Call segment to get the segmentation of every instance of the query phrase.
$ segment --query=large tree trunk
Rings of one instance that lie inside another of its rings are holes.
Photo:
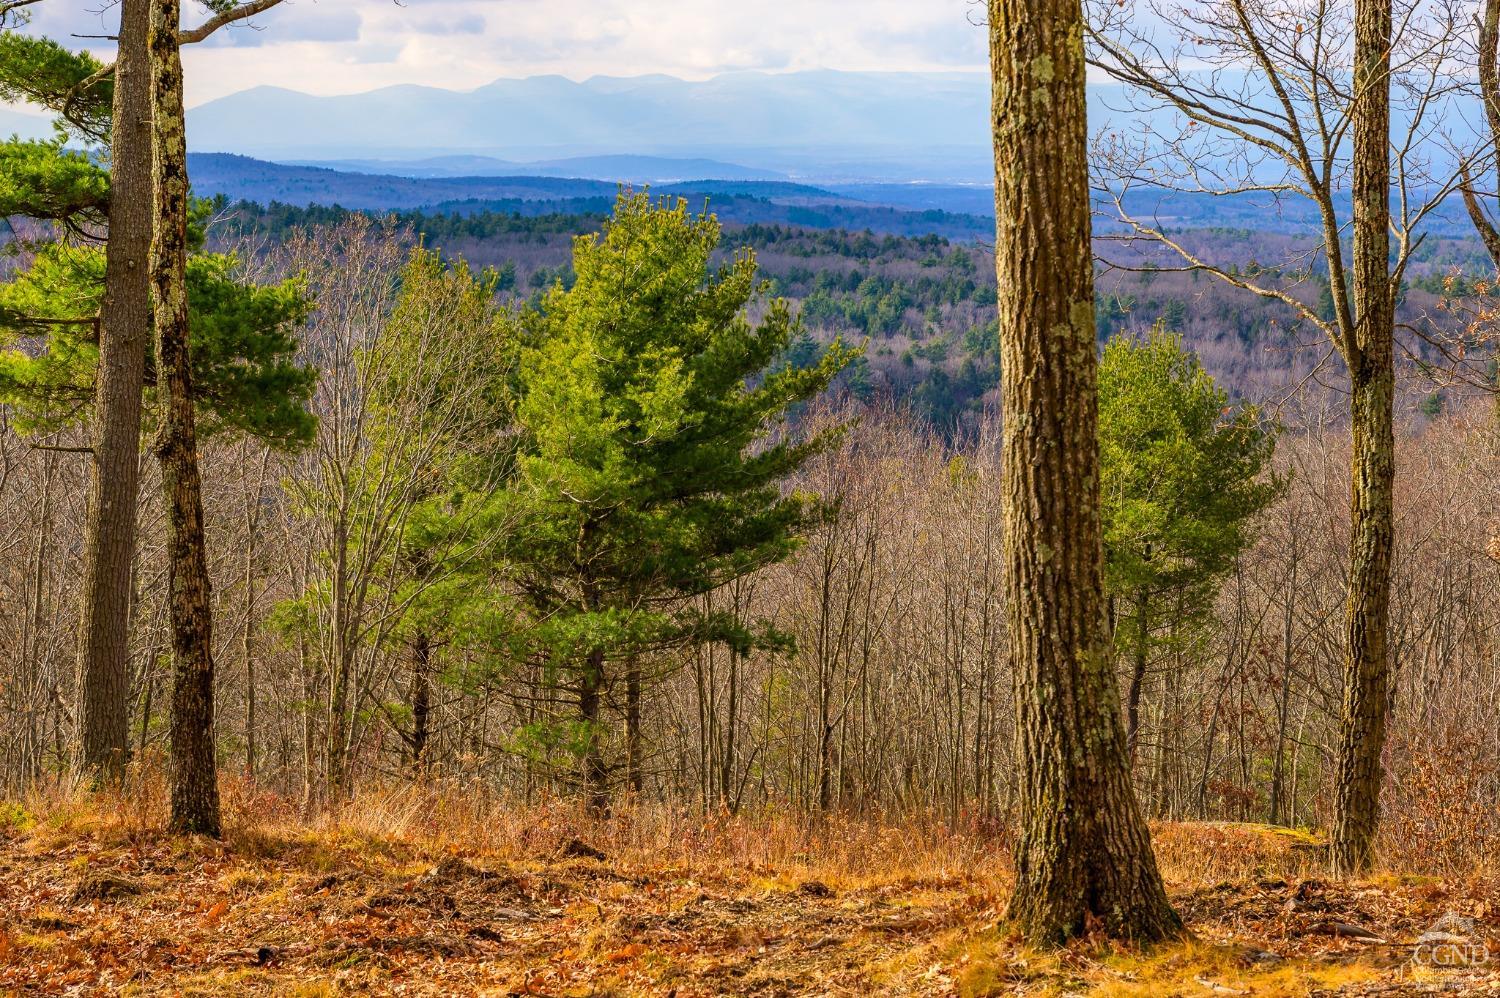
[[[1356,5],[1353,176],[1354,336],[1346,351],[1351,380],[1352,481],[1351,528],[1343,697],[1331,856],[1335,871],[1352,876],[1366,872],[1371,864],[1378,817],[1389,681],[1388,618],[1393,538],[1394,433],[1393,306],[1389,268],[1390,164],[1389,160],[1391,0],[1362,0]]]
[[[990,0],[990,15],[997,195],[997,251],[1004,434],[1005,553],[1011,592],[1008,608],[1017,689],[1020,829],[1016,850],[1016,885],[1008,914],[1032,942],[1066,941],[1095,921],[1109,935],[1142,941],[1179,935],[1182,924],[1168,903],[1140,808],[1133,791],[1105,615],[1099,500],[1096,369],[1082,12],[1080,0]]]
[[[151,0],[122,0],[116,63],[111,154],[111,194],[104,297],[100,314],[100,349],[94,412],[95,431],[86,522],[78,667],[79,705],[79,762],[84,771],[110,780],[120,777],[128,752],[129,623],[131,614],[131,565],[135,544],[145,351],[151,327],[150,262],[152,231],[152,172],[151,79],[147,46]]]
[[[150,44],[155,127],[155,180],[156,226],[152,263],[160,424],[155,447],[161,470],[170,527],[168,548],[174,675],[171,729],[171,826],[176,832],[219,835],[220,817],[216,772],[210,598],[189,358],[186,274],[189,181],[187,171],[182,66],[179,42],[180,0],[153,0]]]

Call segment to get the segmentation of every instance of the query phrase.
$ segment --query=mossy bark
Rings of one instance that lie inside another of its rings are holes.
[[[997,252],[1004,431],[1005,554],[1010,586],[1011,659],[1017,685],[1020,830],[1016,851],[1016,884],[1008,915],[1033,943],[1059,943],[1094,926],[1115,937],[1149,941],[1180,935],[1182,924],[1168,902],[1130,777],[1119,693],[1112,667],[1102,580],[1095,341],[1082,10],[1079,0],[990,0],[997,213]]]
[[[152,286],[155,297],[155,342],[158,367],[159,428],[154,448],[160,465],[169,523],[168,560],[174,679],[171,727],[171,827],[178,832],[217,836],[221,832],[214,731],[214,673],[210,595],[189,355],[186,273],[189,188],[181,55],[178,34],[181,0],[152,0],[150,44],[154,131],[155,232],[152,256]]]

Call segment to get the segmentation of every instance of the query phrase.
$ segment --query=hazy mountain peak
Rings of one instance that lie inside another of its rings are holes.
[[[210,102],[189,113],[189,141],[195,150],[240,152],[265,158],[308,160],[388,159],[408,161],[453,154],[489,156],[509,160],[544,160],[612,154],[720,161],[802,176],[815,163],[817,175],[875,176],[888,166],[910,176],[983,178],[986,174],[989,94],[981,74],[859,73],[823,70],[796,73],[734,72],[695,82],[659,74],[635,77],[595,76],[581,83],[556,75],[496,80],[469,93],[408,86],[327,98],[264,86]]]

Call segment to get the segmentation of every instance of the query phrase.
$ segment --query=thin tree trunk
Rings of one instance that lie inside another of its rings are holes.
[[[1127,743],[1130,760],[1133,766],[1137,756],[1139,730],[1140,700],[1149,662],[1149,596],[1144,587],[1137,596],[1136,630],[1132,652],[1132,669],[1127,695]]]
[[[1500,169],[1500,63],[1497,59],[1497,52],[1500,48],[1500,0],[1485,0],[1482,15],[1478,20],[1479,30],[1477,45],[1479,89],[1489,130],[1488,142],[1492,166]],[[1484,209],[1474,189],[1470,166],[1466,160],[1461,166],[1463,181],[1461,191],[1472,222],[1483,242],[1494,266],[1500,269],[1500,234]]]
[[[739,808],[734,784],[735,778],[739,697],[739,653],[731,648],[729,655],[727,698],[727,709],[720,765],[720,805],[734,814]]]
[[[1277,705],[1277,729],[1269,803],[1268,822],[1273,825],[1282,824],[1285,792],[1285,758],[1289,724],[1290,693],[1294,660],[1294,609],[1298,591],[1297,582],[1300,538],[1296,535],[1296,524],[1287,536],[1292,546],[1288,580],[1284,596],[1282,658]]]
[[[431,638],[425,631],[419,630],[412,639],[412,666],[410,695],[412,716],[412,731],[410,740],[411,762],[413,775],[418,778],[425,776],[428,768],[428,745],[430,734],[431,690]]]
[[[997,193],[997,249],[1004,439],[1005,550],[1011,593],[1008,605],[1018,700],[1017,747],[1021,770],[1020,829],[1015,855],[1017,880],[1008,915],[1033,943],[1057,943],[1082,933],[1094,920],[1109,935],[1148,941],[1181,934],[1181,922],[1169,905],[1132,784],[1105,614],[1099,510],[1096,359],[1086,127],[1085,62],[1081,0],[991,0],[989,7]]]
[[[150,0],[122,0],[114,82],[110,201],[104,299],[101,306],[99,357],[94,416],[95,430],[85,531],[79,654],[79,762],[84,771],[108,779],[119,779],[128,755],[129,624],[131,613],[131,565],[135,546],[145,353],[151,326],[152,159],[151,80],[147,43],[151,11]]]
[[[1351,380],[1352,484],[1350,555],[1342,706],[1331,852],[1335,872],[1359,876],[1371,867],[1378,821],[1390,670],[1388,627],[1394,511],[1393,350],[1393,309],[1389,269],[1390,165],[1389,161],[1391,0],[1361,0],[1356,5],[1353,176],[1355,323],[1353,341],[1347,349]]]
[[[626,681],[627,783],[632,793],[639,795],[643,789],[643,747],[641,725],[642,687],[642,675],[638,661],[633,655],[627,666]]]
[[[246,676],[246,708],[245,727],[246,747],[245,770],[246,778],[252,783],[256,780],[258,752],[258,695],[255,662],[255,628],[254,615],[256,604],[255,543],[260,529],[260,503],[271,453],[269,448],[263,450],[254,495],[247,497],[245,522],[245,554],[243,579],[244,591],[244,613],[241,637],[241,644]]]
[[[174,673],[171,732],[171,827],[178,832],[219,836],[220,820],[214,737],[214,666],[212,657],[210,597],[189,357],[186,274],[188,191],[182,64],[178,36],[181,0],[153,0],[150,38],[152,94],[155,111],[154,187],[157,219],[152,258],[160,422],[155,448],[161,469],[170,526],[168,549]]]
[[[325,781],[330,805],[343,801],[346,778],[346,760],[348,690],[352,667],[353,650],[348,562],[350,544],[348,527],[342,511],[334,531],[335,560],[331,590],[331,639],[329,655],[329,680],[324,751]]]
[[[579,693],[580,717],[584,725],[584,745],[582,758],[585,799],[589,811],[600,817],[610,812],[610,798],[607,771],[600,742],[600,712],[603,688],[603,653],[595,651],[588,655],[580,680]]]

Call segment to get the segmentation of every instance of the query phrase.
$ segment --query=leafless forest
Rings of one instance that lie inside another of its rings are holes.
[[[995,421],[952,440],[891,406],[826,403],[803,417],[810,424],[856,416],[847,438],[804,470],[794,486],[837,499],[836,512],[791,559],[704,598],[745,619],[764,617],[796,641],[794,650],[739,655],[714,644],[643,661],[638,704],[622,680],[606,690],[611,780],[643,801],[684,810],[784,809],[940,820],[956,827],[1002,827],[1014,801],[1013,683],[1006,657]],[[321,371],[316,443],[291,456],[244,440],[207,444],[203,470],[213,585],[220,759],[223,770],[313,807],[343,788],[423,777],[521,804],[571,796],[577,769],[567,749],[540,736],[573,717],[574,698],[531,664],[508,661],[480,637],[415,648],[402,616],[414,596],[387,577],[419,495],[408,484],[439,451],[413,439],[400,468],[379,453],[362,383],[383,345],[404,245],[378,228],[349,223],[307,235],[279,253],[312,272],[319,304],[303,348]],[[1338,714],[1349,442],[1340,418],[1308,393],[1285,404],[1275,466],[1290,486],[1254,525],[1255,539],[1218,594],[1211,625],[1162,643],[1142,687],[1142,732],[1133,770],[1142,803],[1152,817],[1323,825],[1328,821],[1332,746]],[[1443,873],[1475,862],[1495,844],[1500,732],[1489,720],[1500,707],[1500,563],[1494,559],[1500,492],[1500,440],[1492,404],[1483,399],[1436,418],[1404,413],[1392,619],[1397,671],[1384,845],[1405,867]],[[66,769],[75,718],[75,640],[86,467],[70,434],[24,439],[7,428],[0,440],[0,492],[7,510],[0,559],[3,778],[11,795]],[[150,462],[142,462],[140,552],[132,584],[130,744],[147,765],[165,754],[169,647],[159,491]],[[408,399],[410,427],[439,399],[417,391]],[[450,317],[434,309],[426,335],[438,345]],[[638,732],[641,758],[632,769],[626,742]]]

